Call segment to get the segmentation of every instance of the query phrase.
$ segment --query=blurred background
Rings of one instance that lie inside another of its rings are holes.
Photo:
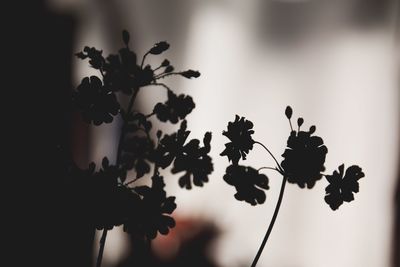
[[[219,156],[226,140],[221,134],[236,113],[254,122],[254,139],[263,142],[278,157],[283,153],[290,130],[284,112],[286,105],[293,106],[295,118],[304,117],[306,129],[313,124],[329,149],[326,162],[327,174],[343,163],[360,165],[367,176],[360,181],[360,193],[356,194],[356,200],[333,212],[323,200],[326,181],[318,182],[313,190],[301,189],[294,185],[288,184],[278,219],[258,266],[283,267],[357,267],[400,266],[399,173],[400,71],[399,66],[400,0],[204,0],[157,0],[47,0],[37,5],[27,4],[26,27],[40,35],[30,39],[38,52],[46,50],[38,44],[47,42],[53,53],[42,53],[39,60],[53,59],[46,70],[32,70],[36,74],[47,73],[53,80],[44,86],[43,96],[50,92],[54,99],[68,106],[62,98],[71,88],[75,88],[83,77],[95,73],[85,63],[72,56],[86,45],[102,49],[104,54],[116,51],[122,44],[120,36],[122,28],[130,31],[133,51],[142,56],[155,42],[166,40],[172,45],[165,55],[178,69],[195,69],[201,72],[201,78],[194,80],[171,79],[165,82],[178,91],[192,96],[197,106],[187,118],[193,137],[201,138],[205,131],[213,131],[212,152],[215,170],[208,184],[190,191],[182,190],[172,176],[166,190],[176,195],[178,208],[174,213],[178,226],[170,236],[157,238],[151,251],[160,263],[169,261],[170,266],[184,266],[172,262],[181,256],[203,264],[185,266],[249,266],[263,238],[277,200],[281,181],[275,173],[267,173],[271,179],[266,204],[254,207],[234,199],[234,189],[223,182],[222,177],[229,162]],[[76,117],[62,121],[71,129],[64,132],[65,126],[46,123],[43,131],[57,132],[70,147],[75,159],[83,166],[92,161],[99,163],[104,156],[116,157],[117,123],[90,129]],[[61,212],[69,221],[58,221],[66,233],[51,236],[46,247],[58,251],[65,249],[66,253],[51,254],[64,259],[53,266],[89,266],[97,254],[98,234],[70,222],[77,222],[73,211]],[[103,266],[135,266],[128,259],[135,246],[118,227],[110,232],[106,244]],[[273,163],[261,148],[255,147],[246,163],[253,166],[268,166]],[[160,97],[156,90],[139,95],[141,109],[149,111]],[[183,250],[191,242],[198,242],[190,247],[197,252]],[[41,256],[52,253],[44,249]],[[57,111],[63,115],[62,106]],[[38,97],[43,103],[50,104]]]

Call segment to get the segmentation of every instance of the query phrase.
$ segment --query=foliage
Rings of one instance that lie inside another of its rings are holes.
[[[99,76],[84,77],[72,97],[74,106],[81,112],[84,121],[97,125],[113,122],[116,116],[120,116],[122,120],[121,132],[116,161],[112,165],[108,158],[104,157],[100,170],[96,171],[96,163],[91,163],[88,169],[80,169],[74,163],[70,169],[70,175],[84,192],[82,202],[86,204],[93,226],[100,230],[109,230],[122,224],[125,231],[144,240],[154,239],[158,233],[165,234],[176,224],[171,214],[176,209],[175,197],[167,195],[163,176],[159,172],[171,166],[171,173],[184,173],[179,179],[179,186],[190,190],[193,186],[201,186],[208,181],[213,169],[212,159],[208,154],[210,150],[211,132],[206,132],[203,142],[204,146],[200,146],[200,141],[196,139],[188,139],[190,133],[187,129],[186,117],[196,107],[191,96],[181,94],[177,95],[165,84],[159,81],[175,74],[186,78],[196,78],[200,76],[199,71],[190,70],[175,72],[169,60],[164,59],[158,67],[145,64],[147,55],[159,55],[169,49],[169,44],[164,41],[157,43],[145,54],[139,63],[137,56],[129,47],[130,37],[128,31],[123,31],[122,38],[125,45],[117,54],[103,55],[103,51],[92,47],[86,47],[75,56],[83,60],[88,59],[90,66],[99,71]],[[157,86],[166,93],[166,103],[155,103],[152,114],[144,114],[133,109],[136,96],[141,89],[148,86]],[[155,130],[151,121],[151,117],[159,119],[161,122],[180,123],[180,127],[175,133],[167,134]],[[134,183],[145,178],[151,178],[151,186],[137,185]],[[127,95],[130,99],[128,106],[124,108],[120,100]]]

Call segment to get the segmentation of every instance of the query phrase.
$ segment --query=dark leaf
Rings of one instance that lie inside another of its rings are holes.
[[[152,188],[145,186],[135,187],[133,190],[139,193],[142,197],[136,212],[131,212],[126,223],[124,225],[124,230],[132,234],[149,238],[150,239],[154,239],[157,235],[157,231],[161,234],[167,234],[170,228],[175,227],[175,222],[172,217],[168,216],[176,209],[175,197],[167,197],[164,188],[163,178],[157,175],[152,177]]]
[[[204,139],[205,143],[203,148],[199,146],[200,140],[194,139],[187,143],[183,148],[177,155],[171,172],[174,173],[185,172],[185,174],[179,178],[179,185],[188,189],[192,189],[192,181],[195,186],[203,186],[204,183],[208,182],[208,176],[212,173],[213,169],[212,159],[207,155],[209,151],[209,142],[211,139],[211,134],[206,133]]]
[[[240,201],[245,201],[253,205],[261,204],[265,202],[266,196],[263,189],[267,190],[269,187],[268,183],[269,183],[268,177],[263,174],[257,173],[259,172],[251,167],[249,167],[238,165],[231,165],[227,167],[226,172],[223,178],[225,182],[235,187],[237,191],[235,198]]]
[[[352,193],[357,193],[359,191],[359,187],[358,180],[364,177],[365,175],[360,167],[355,165],[350,166],[344,174],[344,164],[339,166],[338,171],[335,170],[332,175],[326,175],[326,179],[328,180],[329,184],[324,191],[326,191],[325,202],[330,206],[332,210],[336,210],[345,202],[350,202],[354,200],[354,194]]]

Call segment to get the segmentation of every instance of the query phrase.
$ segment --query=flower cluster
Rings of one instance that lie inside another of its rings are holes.
[[[195,106],[192,97],[188,95],[176,95],[171,88],[159,81],[173,75],[178,75],[189,79],[200,77],[200,72],[192,70],[176,72],[168,59],[164,59],[156,68],[146,63],[146,57],[153,55],[159,55],[169,49],[169,44],[164,41],[157,43],[139,60],[134,52],[129,47],[130,35],[124,30],[121,36],[125,46],[116,53],[105,57],[102,51],[95,48],[86,47],[75,55],[81,59],[88,59],[91,67],[99,71],[100,76],[85,77],[73,93],[73,104],[81,113],[84,120],[95,125],[112,122],[115,116],[121,116],[122,123],[115,165],[110,163],[108,159],[104,158],[100,169],[95,171],[95,163],[91,163],[88,169],[81,169],[72,164],[70,176],[81,193],[76,195],[87,211],[90,223],[98,229],[110,230],[115,226],[122,225],[125,231],[137,237],[152,239],[158,234],[167,234],[176,223],[171,216],[176,207],[174,196],[167,196],[163,177],[159,172],[170,166],[171,174],[182,173],[178,183],[183,188],[190,189],[194,186],[201,186],[208,181],[213,169],[212,159],[209,155],[211,138],[211,133],[205,133],[202,146],[198,139],[188,139],[190,133],[187,129],[186,116],[191,113]],[[155,103],[152,114],[144,114],[134,109],[134,103],[139,90],[146,86],[156,86],[166,93],[166,102]],[[153,128],[154,119],[175,124],[180,122],[180,128],[175,133],[165,134]],[[135,186],[137,181],[146,177],[151,179],[151,186]],[[124,107],[119,100],[125,97],[130,98],[128,106]]]
[[[236,116],[234,121],[228,123],[228,130],[222,133],[231,140],[225,146],[225,150],[219,155],[226,156],[233,163],[226,170],[224,177],[225,181],[236,188],[235,198],[242,201],[245,201],[253,205],[260,204],[265,201],[265,194],[263,189],[268,190],[268,177],[259,173],[261,169],[271,169],[277,171],[286,180],[290,183],[296,184],[301,188],[313,188],[317,181],[325,176],[329,183],[326,189],[325,201],[334,211],[345,202],[349,202],[354,200],[354,195],[359,189],[358,180],[365,176],[361,168],[355,165],[348,168],[344,175],[344,165],[339,166],[339,172],[335,171],[332,175],[326,175],[322,173],[326,170],[324,164],[328,150],[321,137],[315,135],[316,127],[312,125],[308,131],[299,130],[304,122],[303,118],[297,118],[297,130],[293,129],[291,119],[293,112],[292,108],[288,106],[284,112],[289,121],[291,130],[287,143],[287,147],[282,155],[283,161],[279,164],[274,156],[262,143],[254,141],[252,137],[253,131],[253,123],[243,117]],[[275,161],[276,167],[263,167],[258,170],[248,167],[242,166],[238,164],[240,159],[246,160],[246,156],[253,147],[254,144],[259,144],[265,148]]]

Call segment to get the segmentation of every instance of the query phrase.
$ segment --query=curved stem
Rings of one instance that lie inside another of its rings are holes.
[[[129,112],[130,112],[132,108],[137,95],[140,89],[139,87],[138,89],[133,92],[132,96],[128,105],[128,107],[126,111],[127,114],[129,114]]]
[[[154,113],[156,112],[153,112],[147,115],[144,116],[147,118],[148,118],[156,114]]]
[[[291,130],[292,131],[293,131],[293,127],[290,119],[289,118],[289,123]]]
[[[281,174],[282,176],[283,174],[279,169],[275,167],[276,168],[272,167],[262,167],[257,170],[259,173],[259,171],[265,169],[274,170]]]
[[[262,146],[271,156],[274,160],[277,165],[277,167],[281,173],[282,175],[284,172],[279,163],[275,157],[272,153],[265,145],[260,142],[256,141],[253,142],[256,144],[258,144]]]
[[[104,229],[100,240],[100,246],[98,255],[96,263],[96,267],[100,267],[102,262],[103,255],[105,244],[106,239],[107,235],[107,231],[108,230]]]
[[[172,91],[168,86],[163,83],[150,83],[149,85],[161,86],[168,90],[168,91]]]
[[[121,160],[122,148],[122,144],[125,137],[125,127],[128,121],[124,120],[123,125],[121,129],[120,137],[119,139],[117,153],[117,158],[116,165],[119,166]],[[100,267],[102,262],[103,254],[107,235],[107,231],[108,230],[104,229],[101,238],[100,242],[100,246],[96,263],[96,267]],[[129,102],[126,112],[128,115],[133,106],[134,102],[139,90],[139,87],[138,89],[134,91],[132,96]]]
[[[279,196],[275,209],[272,219],[268,227],[268,229],[266,233],[258,251],[255,257],[251,266],[251,267],[255,267],[256,266],[259,259],[265,246],[270,235],[277,217],[281,204],[283,197],[284,192],[287,179],[284,175],[282,182],[281,188]]]
[[[143,57],[142,60],[140,68],[143,69],[143,64],[144,66],[145,59],[149,53],[150,52],[146,52]]]
[[[168,73],[164,73],[160,74],[155,77],[157,79],[164,78],[168,76],[176,75],[180,75],[182,73],[180,72],[170,72]]]
[[[127,123],[127,122],[125,119],[121,128],[121,132],[118,144],[117,153],[117,166],[119,165],[121,158],[122,146],[123,140],[125,137],[125,130],[124,130]],[[137,95],[139,91],[139,87],[138,89],[134,91],[132,96],[129,102],[126,112],[126,114],[128,114],[130,113]]]

